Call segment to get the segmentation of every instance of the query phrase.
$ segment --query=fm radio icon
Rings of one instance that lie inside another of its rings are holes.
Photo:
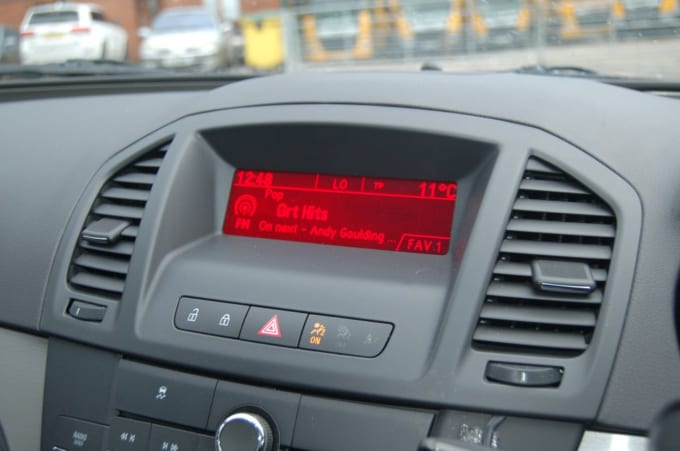
[[[235,199],[233,209],[235,216],[235,229],[240,230],[250,230],[251,224],[251,218],[254,216],[257,209],[257,199],[253,196],[248,194],[244,194]]]
[[[253,217],[257,209],[257,201],[255,197],[249,194],[245,194],[238,197],[235,202],[234,209],[236,215],[243,217]]]

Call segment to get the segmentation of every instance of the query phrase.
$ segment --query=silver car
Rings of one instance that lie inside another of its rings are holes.
[[[201,8],[172,8],[163,11],[156,17],[150,29],[146,28],[140,29],[140,34],[143,39],[141,50],[141,62],[148,67],[181,68],[192,68],[200,70],[210,71],[230,65],[235,59],[235,53],[232,48],[233,27],[229,24],[220,24],[210,12]]]

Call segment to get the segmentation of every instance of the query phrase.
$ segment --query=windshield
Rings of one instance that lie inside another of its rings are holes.
[[[181,14],[175,13],[173,14],[160,14],[154,21],[152,27],[153,31],[172,31],[177,30],[208,29],[216,27],[215,21],[208,14],[194,13]]]
[[[14,0],[24,6],[24,16],[28,18],[21,30],[20,61],[31,66],[72,60],[122,62],[173,73],[265,73],[342,70],[416,71],[425,63],[448,72],[469,73],[538,68],[546,72],[584,76],[597,75],[680,81],[680,0],[260,0],[191,0],[118,2],[91,0],[105,18],[71,30],[47,31],[32,26],[46,23],[77,22],[77,13],[56,2],[54,11],[46,11],[44,5],[32,13],[32,0]],[[0,23],[18,27],[21,22],[18,15],[0,7]],[[209,28],[221,33],[185,33]]]
[[[53,12],[47,12],[35,13],[30,17],[29,25],[35,25],[48,24],[59,23],[78,22],[78,13],[75,11],[55,11]]]

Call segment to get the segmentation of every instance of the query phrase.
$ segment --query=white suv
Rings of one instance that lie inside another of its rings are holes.
[[[72,59],[85,59],[89,60],[102,59],[123,61],[126,57],[127,49],[127,33],[119,26],[105,19],[102,9],[98,6],[90,4],[58,3],[33,7],[26,13],[21,26],[21,56],[23,64],[39,64],[63,62]]]

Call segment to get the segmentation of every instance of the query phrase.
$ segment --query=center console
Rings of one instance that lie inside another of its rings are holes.
[[[348,450],[361,449],[415,450],[426,437],[441,437],[510,450],[534,450],[538,432],[557,438],[554,449],[575,449],[585,424],[594,419],[610,372],[626,309],[640,220],[634,191],[622,179],[579,149],[543,131],[522,125],[459,114],[378,106],[334,105],[282,105],[243,108],[190,115],[146,136],[108,161],[92,180],[69,221],[50,280],[41,328],[51,335],[44,416],[43,449],[178,450],[247,449]]]

